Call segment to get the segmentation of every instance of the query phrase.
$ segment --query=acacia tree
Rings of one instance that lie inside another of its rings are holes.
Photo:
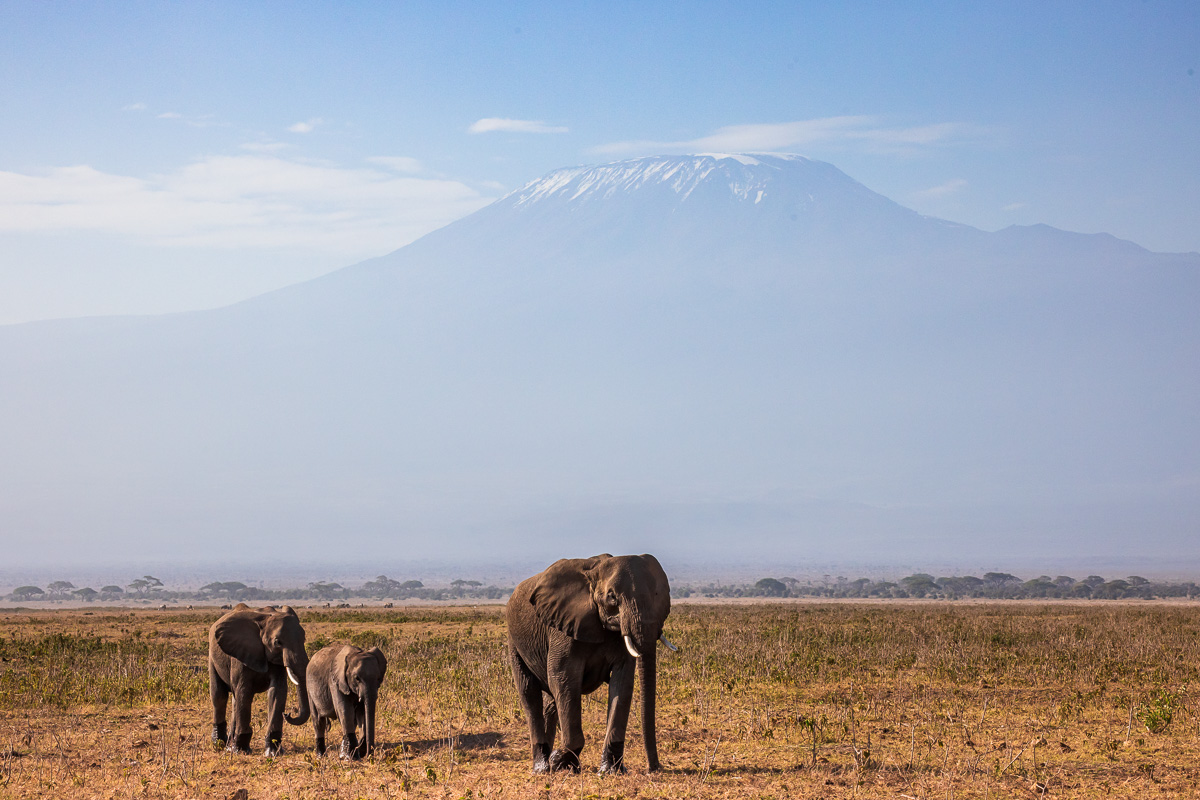
[[[246,591],[249,587],[242,582],[234,581],[226,582],[214,582],[204,586],[199,589],[199,594],[214,595],[222,595],[231,599],[237,595]]]
[[[45,595],[45,592],[40,588],[36,586],[23,586],[15,588],[11,595],[12,598],[18,600],[26,600],[38,598]]]
[[[163,586],[163,582],[155,577],[150,575],[145,575],[141,578],[129,582],[128,586],[138,597],[143,597],[156,588]]]
[[[393,595],[399,591],[401,587],[401,583],[389,578],[385,575],[379,575],[374,580],[366,582],[361,588],[362,593],[375,598],[382,598],[389,595]]]
[[[74,584],[68,581],[59,580],[50,583],[47,588],[52,596],[60,596],[66,594],[68,591],[76,588]]]
[[[334,599],[336,595],[340,594],[345,595],[345,589],[340,584],[333,582],[318,581],[308,584],[308,588],[318,599],[329,600]]]
[[[924,597],[938,592],[940,588],[932,575],[925,573],[917,573],[901,579],[900,583],[903,585],[910,595],[917,597]]]
[[[756,592],[768,597],[782,597],[786,596],[788,589],[787,585],[778,579],[768,577],[758,580],[755,584],[755,588]]]

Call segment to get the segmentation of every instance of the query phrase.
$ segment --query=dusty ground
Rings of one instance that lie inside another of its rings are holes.
[[[335,640],[382,645],[390,660],[380,711],[381,752],[375,760],[353,764],[314,756],[312,726],[286,727],[282,757],[238,756],[212,750],[205,661],[207,628],[220,611],[80,610],[0,614],[0,797],[437,798],[833,797],[1200,797],[1200,724],[1191,692],[1200,677],[1200,606],[1131,604],[772,604],[679,604],[668,623],[668,633],[684,650],[660,655],[659,728],[664,772],[649,776],[636,724],[630,726],[627,776],[595,776],[604,710],[602,694],[585,702],[585,771],[579,775],[531,776],[526,730],[503,654],[504,631],[499,607],[300,610],[311,648]],[[255,747],[260,749],[265,699],[255,703]]]

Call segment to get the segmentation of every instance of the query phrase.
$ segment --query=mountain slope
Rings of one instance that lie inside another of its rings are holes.
[[[335,547],[347,558],[444,556],[458,549],[527,547],[549,556],[597,549],[893,559],[917,552],[984,557],[1026,547],[1045,553],[1126,552],[1131,542],[1165,556],[1191,537],[1200,500],[1200,322],[1200,257],[1150,253],[1128,242],[1034,226],[991,233],[920,216],[856,183],[832,166],[795,156],[708,156],[654,158],[558,171],[390,255],[217,311],[154,318],[74,321],[0,328],[0,371],[11,379],[0,397],[0,446],[9,454],[0,477],[0,525],[78,553],[89,536],[123,543],[97,553],[211,553],[240,538],[239,553],[312,559]]]

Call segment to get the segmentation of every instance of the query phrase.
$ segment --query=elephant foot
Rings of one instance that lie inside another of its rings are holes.
[[[274,758],[279,756],[281,751],[281,741],[278,739],[271,739],[266,742],[264,752],[264,756],[268,758]]]
[[[359,747],[357,743],[353,740],[344,738],[342,741],[339,754],[340,759],[350,761],[359,759],[360,757],[358,753]]]
[[[250,745],[251,735],[248,733],[244,734],[238,733],[229,743],[226,748],[226,752],[248,755],[251,753]]]
[[[551,747],[547,744],[534,744],[532,748],[533,750],[533,773],[538,774],[549,773],[551,769],[549,761],[551,753]]]
[[[624,774],[626,771],[623,759],[625,744],[622,740],[621,742],[613,742],[606,746],[602,754],[601,764],[598,770],[599,774]]]
[[[326,751],[326,745],[324,737],[318,737],[316,741],[315,749],[318,756],[323,756]]]
[[[578,754],[567,750],[560,750],[556,749],[549,755],[550,772],[565,771],[569,771],[575,773],[579,773],[581,768]]]
[[[217,723],[213,725],[212,736],[212,741],[214,748],[221,749],[225,748],[228,742],[227,723]]]
[[[368,754],[367,741],[364,739],[358,743],[358,745],[354,750],[354,756],[356,760],[365,758]]]

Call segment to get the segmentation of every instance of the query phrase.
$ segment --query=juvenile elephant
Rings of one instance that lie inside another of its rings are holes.
[[[270,758],[279,754],[289,679],[298,686],[300,711],[296,717],[285,716],[291,725],[305,725],[310,715],[308,690],[303,680],[308,665],[304,631],[294,610],[290,607],[254,609],[240,604],[211,625],[209,639],[209,674],[213,716],[213,740],[220,745],[228,742],[228,750],[249,754],[252,729],[250,723],[252,701],[255,694],[266,691],[268,695],[268,720],[264,753]],[[228,700],[231,691],[234,697],[234,728],[232,737],[228,736],[226,721]]]
[[[373,752],[376,744],[375,727],[377,694],[386,672],[387,659],[377,646],[365,651],[353,645],[332,644],[315,653],[309,662],[306,675],[316,737],[316,750],[319,755],[326,753],[325,736],[330,720],[336,716],[342,730],[341,759],[359,759]],[[361,742],[357,741],[356,733],[360,725],[364,731]]]
[[[516,687],[528,719],[534,772],[580,769],[579,757],[584,745],[581,721],[581,697],[609,684],[607,726],[599,771],[605,773],[623,772],[625,737],[636,670],[641,685],[642,729],[649,771],[660,770],[655,729],[656,643],[660,638],[673,649],[663,636],[663,627],[670,610],[670,592],[667,577],[654,555],[613,556],[605,554],[586,559],[563,559],[518,585],[506,606],[509,651]],[[563,730],[562,747],[551,751],[559,723]]]

